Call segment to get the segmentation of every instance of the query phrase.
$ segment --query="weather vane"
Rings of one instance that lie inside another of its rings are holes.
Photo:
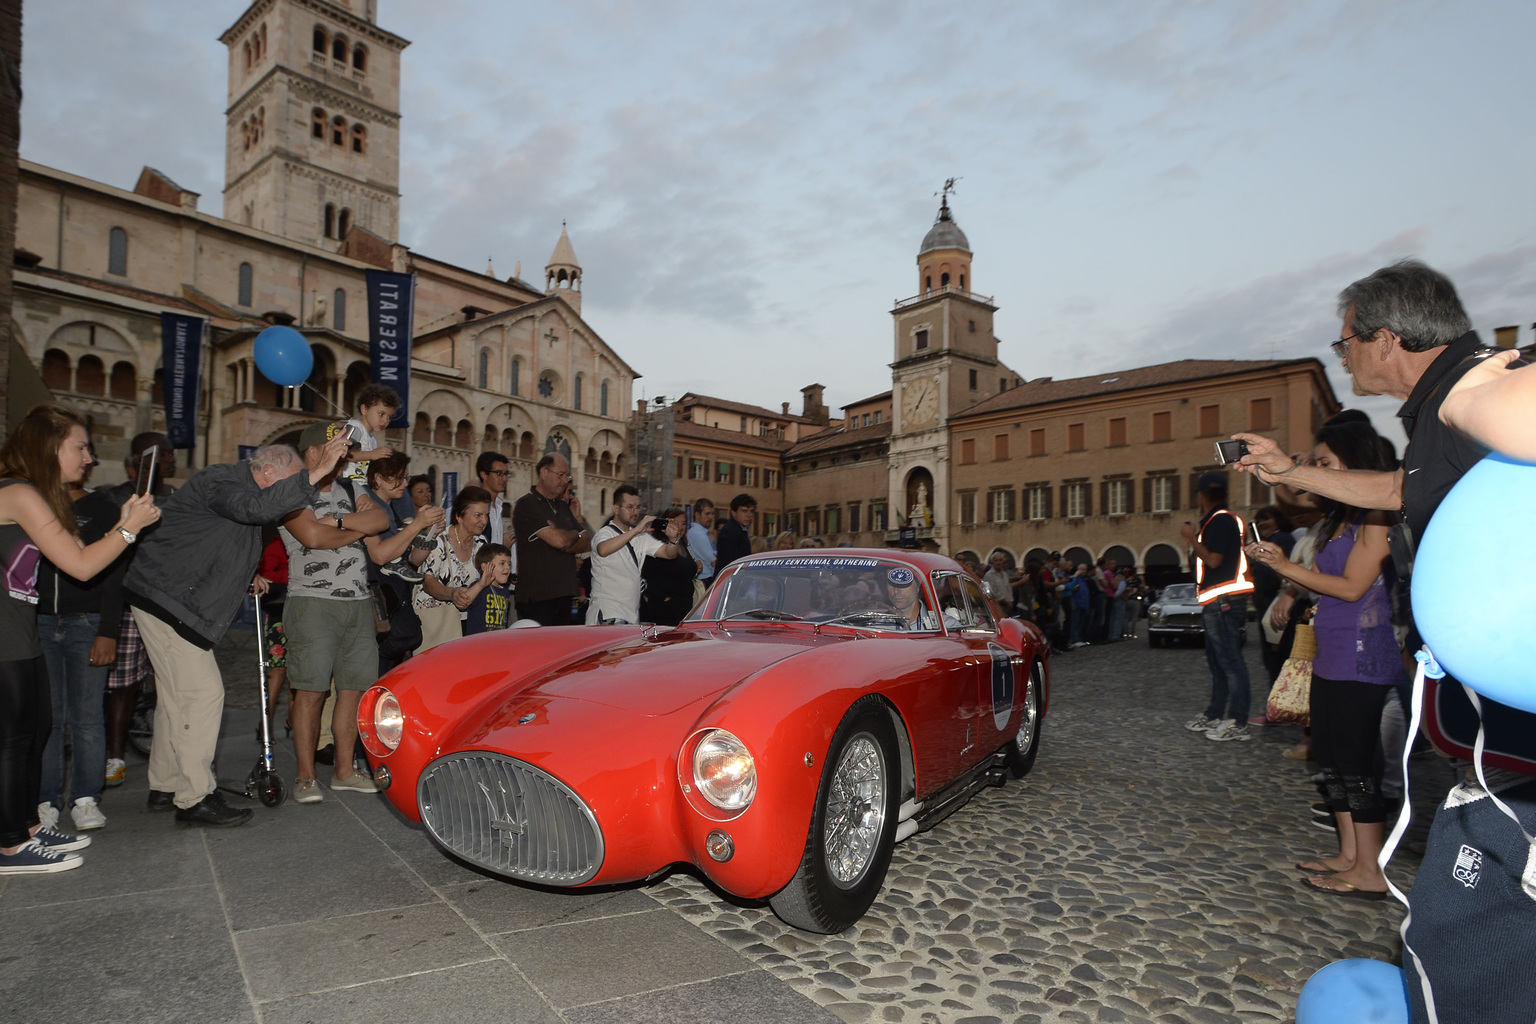
[[[943,188],[939,194],[947,201],[947,195],[956,193],[955,183],[962,178],[958,177],[951,177],[946,179]]]

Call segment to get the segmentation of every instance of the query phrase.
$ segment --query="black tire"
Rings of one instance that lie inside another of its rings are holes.
[[[855,924],[866,912],[883,885],[893,851],[902,776],[894,727],[880,699],[870,696],[857,701],[847,712],[832,739],[822,772],[801,865],[787,886],[768,901],[777,915],[793,927],[822,934],[840,933]],[[828,839],[835,845],[829,854]]]
[[[287,788],[282,778],[274,772],[265,772],[257,777],[257,795],[260,801],[265,807],[278,807],[285,801],[287,794]]]
[[[1007,761],[1008,770],[1013,779],[1022,778],[1032,770],[1039,751],[1043,719],[1042,697],[1043,693],[1043,667],[1036,661],[1031,667],[1023,695],[1024,713],[1019,732],[1010,744]]]
[[[1148,639],[1149,648],[1161,648],[1163,645],[1163,638],[1157,634],[1149,632]]]

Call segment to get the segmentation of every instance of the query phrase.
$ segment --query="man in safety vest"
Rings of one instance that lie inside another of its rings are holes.
[[[1212,676],[1212,697],[1206,711],[1185,724],[1188,730],[1204,733],[1212,741],[1246,741],[1252,738],[1247,725],[1250,705],[1250,678],[1240,645],[1247,615],[1248,595],[1254,588],[1248,574],[1243,545],[1244,522],[1226,507],[1228,490],[1226,474],[1211,471],[1200,476],[1196,484],[1197,500],[1202,516],[1198,527],[1186,521],[1180,531],[1195,553],[1198,599],[1202,606],[1206,657]]]

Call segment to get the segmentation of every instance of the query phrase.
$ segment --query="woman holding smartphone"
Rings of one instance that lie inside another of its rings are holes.
[[[83,420],[63,406],[45,404],[36,407],[21,420],[0,450],[0,564],[7,584],[0,594],[0,875],[49,873],[77,868],[82,860],[76,851],[90,844],[89,838],[68,836],[41,825],[37,814],[43,752],[52,728],[50,690],[37,627],[37,575],[40,556],[77,579],[87,580],[97,575],[137,540],[137,533],[158,520],[160,513],[149,496],[133,496],[123,507],[115,528],[90,546],[81,545],[66,487],[81,480],[93,461]]]
[[[1337,896],[1376,900],[1384,898],[1387,882],[1376,861],[1384,841],[1385,804],[1375,761],[1383,705],[1390,688],[1402,679],[1400,655],[1390,621],[1391,609],[1386,581],[1388,512],[1362,510],[1330,501],[1319,501],[1325,515],[1319,527],[1314,570],[1291,561],[1279,545],[1269,540],[1247,545],[1247,556],[1318,596],[1314,621],[1316,644],[1311,692],[1312,758],[1322,764],[1327,801],[1336,816],[1340,849],[1336,856],[1297,864],[1314,875],[1306,881],[1314,889]],[[1327,424],[1318,432],[1314,453],[1316,464],[1327,468],[1390,471],[1378,434],[1367,421],[1352,420]]]

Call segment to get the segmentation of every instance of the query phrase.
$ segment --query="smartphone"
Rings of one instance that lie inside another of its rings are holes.
[[[1246,442],[1238,440],[1227,440],[1215,442],[1215,457],[1218,464],[1225,465],[1236,462],[1250,452]]]
[[[363,441],[362,430],[354,424],[348,423],[345,428],[352,446],[355,447],[361,445]]]
[[[1255,522],[1250,521],[1247,525],[1246,531],[1247,543],[1256,545],[1262,542],[1257,526]]]
[[[135,496],[142,496],[151,493],[158,457],[158,445],[154,445],[142,453],[135,490]]]

